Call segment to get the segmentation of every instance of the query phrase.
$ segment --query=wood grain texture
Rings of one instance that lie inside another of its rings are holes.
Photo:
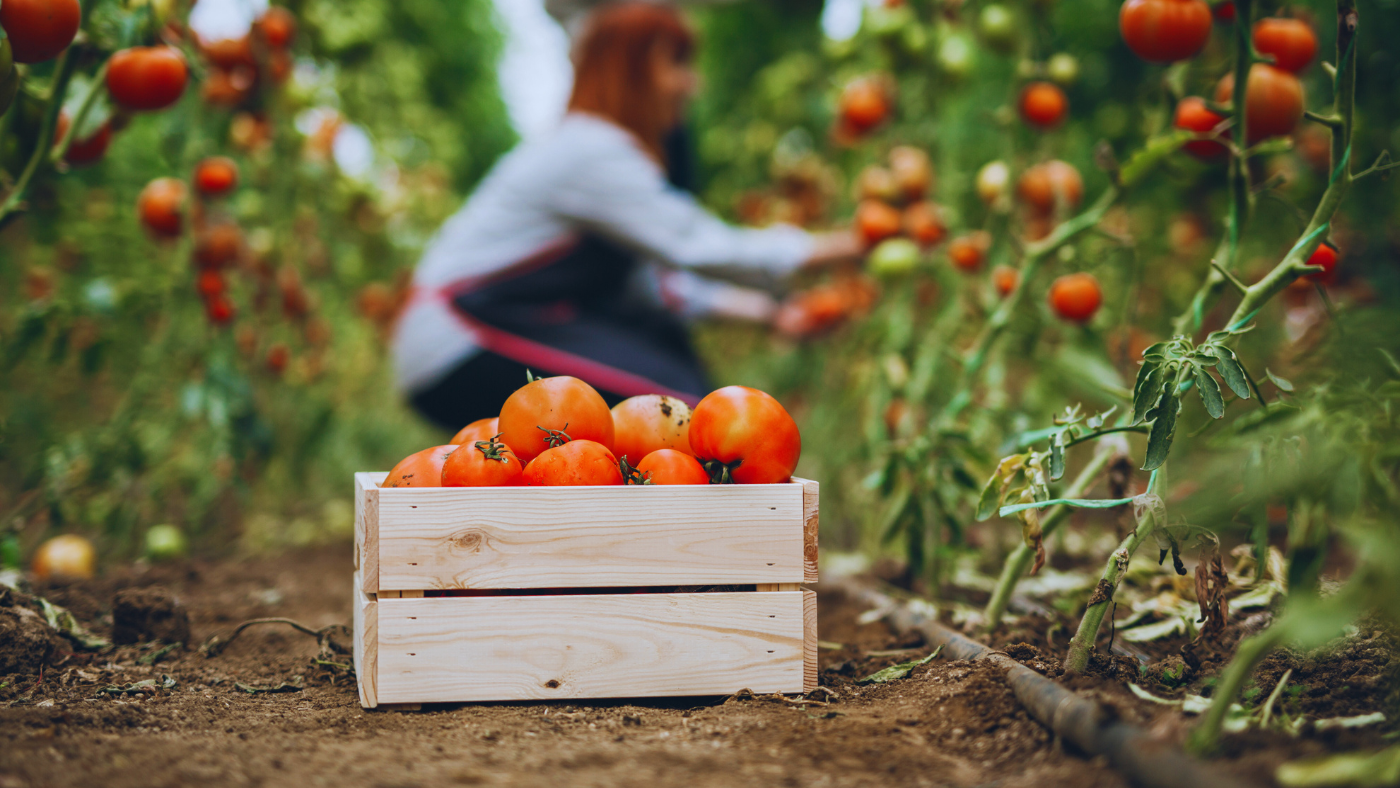
[[[377,601],[366,596],[363,591],[360,574],[355,572],[353,587],[353,657],[361,703],[364,708],[375,708],[378,704],[376,686],[378,646],[377,615]]]
[[[803,692],[810,692],[818,687],[818,617],[817,594],[809,590],[802,590],[803,602],[804,640],[803,645],[804,667]]]
[[[729,694],[745,687],[757,693],[802,693],[807,682],[808,592],[714,592],[702,593],[400,599],[379,600],[377,698],[379,703],[465,702],[579,698],[650,697]]]
[[[364,593],[369,596],[377,595],[379,588],[379,539],[378,535],[380,484],[388,473],[355,473],[355,498],[356,518],[355,541],[356,567],[360,572]]]
[[[555,588],[759,583],[799,583],[814,573],[814,551],[803,515],[807,490],[803,484],[776,485],[531,488],[443,488],[383,489],[365,499],[364,569],[367,594],[383,590]]]
[[[801,485],[803,493],[804,555],[804,573],[803,582],[812,583],[818,582],[819,539],[819,483],[813,480],[801,479],[794,477],[793,481]]]

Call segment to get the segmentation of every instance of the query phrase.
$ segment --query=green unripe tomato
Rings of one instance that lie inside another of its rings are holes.
[[[909,273],[918,267],[921,257],[919,247],[911,240],[903,238],[885,240],[873,249],[868,262],[868,269],[875,275],[881,277],[898,277]]]
[[[972,71],[974,56],[974,45],[965,35],[958,33],[952,33],[943,38],[938,48],[937,55],[938,66],[942,72],[955,79],[965,78]]]
[[[18,569],[22,567],[21,551],[18,539],[12,533],[0,539],[0,569]]]
[[[1046,65],[1046,74],[1053,81],[1064,86],[1068,86],[1074,83],[1078,78],[1080,69],[1078,59],[1067,53],[1057,53],[1050,58]]]
[[[182,532],[174,526],[169,524],[162,524],[151,527],[147,532],[145,538],[145,556],[152,561],[164,561],[184,556],[187,552],[187,541]]]
[[[1004,53],[1014,49],[1019,39],[1018,22],[1014,13],[1005,6],[997,4],[991,4],[984,7],[979,17],[979,31],[985,42],[994,49]]]

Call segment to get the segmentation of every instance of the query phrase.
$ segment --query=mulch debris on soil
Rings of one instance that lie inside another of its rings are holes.
[[[348,550],[325,547],[280,557],[178,564],[111,572],[99,580],[40,586],[34,594],[68,610],[86,634],[112,643],[89,649],[50,627],[36,597],[0,588],[0,788],[67,786],[377,786],[388,788],[447,785],[726,786],[1127,786],[1105,762],[1066,749],[1020,707],[999,672],[987,665],[938,659],[914,665],[905,679],[860,683],[886,667],[924,660],[931,652],[918,639],[898,636],[880,621],[861,623],[864,610],[833,593],[820,598],[821,688],[804,699],[753,695],[637,701],[445,705],[414,713],[365,711],[359,705],[354,678],[332,641],[279,625],[256,625],[207,655],[198,646],[250,619],[289,618],[316,632],[349,622],[351,593]],[[1247,784],[1270,785],[1276,764],[1296,757],[1385,744],[1396,717],[1396,640],[1382,632],[1366,630],[1324,654],[1276,653],[1260,670],[1255,683],[1267,696],[1284,672],[1291,669],[1289,712],[1315,718],[1387,711],[1387,723],[1354,729],[1302,730],[1295,735],[1255,730],[1229,736],[1222,766]],[[1215,662],[1197,670],[1196,683],[1174,681],[1131,655],[1096,656],[1093,670],[1072,685],[1099,698],[1119,715],[1173,742],[1183,738],[1188,724],[1178,708],[1145,701],[1128,690],[1131,681],[1168,700],[1196,687]],[[1004,625],[986,642],[1045,675],[1058,678],[1066,623],[1051,612]],[[1156,663],[1179,651],[1183,641],[1154,644]]]

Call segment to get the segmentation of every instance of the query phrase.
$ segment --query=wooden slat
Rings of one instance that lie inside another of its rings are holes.
[[[715,592],[711,593],[474,597],[379,600],[377,697],[380,703],[462,702],[576,698],[643,697],[729,694],[745,687],[757,693],[801,693],[808,682],[807,639],[815,655],[815,630],[809,625],[806,592]]]
[[[818,619],[817,594],[809,590],[802,590],[803,602],[804,640],[803,646],[804,658],[804,669],[803,692],[810,692],[818,687]]]
[[[360,700],[364,708],[375,708],[378,704],[376,688],[378,645],[377,618],[377,601],[365,596],[360,575],[357,571],[354,576],[353,625],[353,656]]]
[[[803,515],[807,490],[803,484],[776,485],[617,487],[382,489],[365,500],[364,570],[367,594],[381,590],[555,588],[759,583],[799,583],[814,575],[814,518],[808,527]]]
[[[381,491],[379,485],[388,473],[355,473],[355,506],[356,514],[355,545],[356,568],[360,571],[362,587],[366,595],[376,595],[379,589],[379,570],[378,523],[379,499]]]
[[[819,483],[811,480],[793,478],[794,482],[801,484],[803,492],[804,552],[804,575],[803,582],[812,583],[818,582],[819,532]]]

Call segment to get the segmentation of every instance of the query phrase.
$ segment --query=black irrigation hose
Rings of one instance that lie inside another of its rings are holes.
[[[984,661],[1004,671],[1014,695],[1036,720],[1086,753],[1105,756],[1113,766],[1139,785],[1149,788],[1236,788],[1243,783],[1185,754],[1134,725],[1117,720],[1099,704],[1030,669],[1006,655],[967,638],[879,592],[854,583],[838,582],[836,588],[860,603],[888,611],[884,618],[899,633],[916,632],[931,646],[943,646],[943,655],[948,659]]]

